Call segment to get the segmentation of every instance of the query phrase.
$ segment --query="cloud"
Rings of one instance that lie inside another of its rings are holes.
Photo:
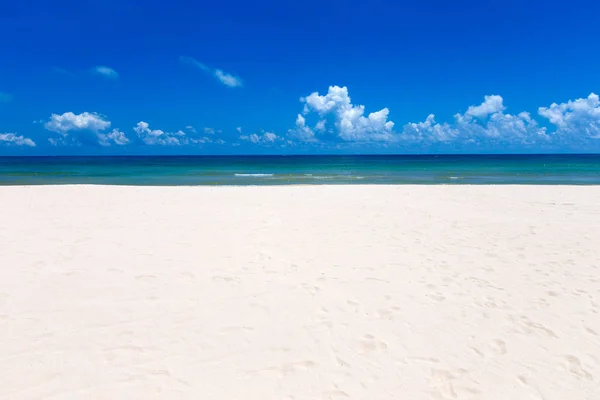
[[[185,133],[178,131],[174,133],[167,133],[161,130],[153,130],[149,128],[149,124],[143,121],[139,121],[134,130],[138,136],[145,144],[150,145],[175,146],[181,145],[182,141],[185,137]]]
[[[198,132],[196,130],[193,126],[189,125],[185,127],[187,130],[194,134]]]
[[[317,135],[323,136],[328,133],[338,140],[351,142],[392,141],[395,135],[393,130],[394,122],[388,120],[389,112],[387,108],[365,115],[365,107],[361,105],[353,105],[346,87],[330,86],[327,94],[321,95],[315,92],[304,98],[299,99],[304,103],[303,115],[299,114],[296,120],[296,128],[290,132],[293,137],[306,141],[314,141]],[[315,112],[320,118],[313,129],[306,124],[306,116]],[[327,126],[328,118],[333,124],[333,128],[327,132]]]
[[[204,131],[205,134],[211,134],[211,135],[215,134],[215,130],[214,129],[209,127],[205,127],[203,131]]]
[[[241,134],[242,132],[242,127],[236,127],[236,130],[239,131],[237,132]]]
[[[489,115],[501,112],[506,109],[503,105],[503,97],[496,95],[484,96],[484,102],[477,106],[470,106],[467,110],[465,114],[466,117],[486,118]]]
[[[560,136],[565,136],[571,138],[582,135],[587,138],[600,139],[600,100],[598,95],[592,93],[586,98],[579,98],[575,100],[570,100],[566,103],[557,104],[555,102],[548,107],[539,107],[538,114],[547,119],[557,128],[556,134]]]
[[[497,95],[486,96],[480,105],[470,106],[464,114],[457,113],[454,117],[454,123],[436,123],[434,114],[430,114],[423,122],[406,124],[403,128],[400,139],[405,142],[412,142],[428,144],[437,143],[481,144],[486,142],[490,143],[517,144],[530,144],[542,142],[547,142],[549,138],[545,127],[540,127],[536,121],[532,119],[530,113],[522,112],[516,115],[504,113],[503,97]]]
[[[260,134],[240,135],[240,139],[254,144],[267,145],[272,145],[284,139],[272,132],[265,132]]]
[[[294,139],[304,142],[314,142],[318,139],[315,138],[315,131],[306,125],[306,120],[303,115],[299,114],[298,113],[296,121],[295,128],[288,131],[288,135]]]
[[[61,114],[52,114],[49,121],[44,124],[45,129],[60,134],[60,138],[49,138],[50,143],[56,145],[66,145],[70,143],[99,144],[103,146],[107,146],[111,144],[122,145],[129,143],[129,139],[121,132],[116,129],[108,133],[104,132],[110,128],[111,122],[107,120],[102,116],[96,113],[84,112],[80,114],[76,114],[72,112],[68,112]]]
[[[215,76],[224,84],[229,87],[241,87],[243,84],[240,78],[234,76],[219,69],[215,69]]]
[[[110,133],[104,134],[98,134],[99,140],[99,144],[103,146],[108,146],[112,143],[119,145],[127,145],[130,141],[125,134],[117,129],[113,129]]]
[[[20,146],[35,147],[36,145],[34,141],[21,135],[18,136],[14,133],[0,133],[0,144]]]
[[[243,81],[238,77],[226,72],[221,69],[214,69],[206,65],[191,57],[181,56],[179,61],[187,65],[193,66],[205,72],[214,77],[223,84],[227,86],[232,88],[239,87],[243,87]]]
[[[437,123],[434,114],[430,114],[424,121],[406,124],[399,130],[395,130],[395,123],[389,120],[389,109],[385,108],[366,115],[364,106],[353,104],[346,87],[330,86],[327,93],[323,95],[315,92],[299,100],[304,104],[303,112],[297,115],[295,126],[287,132],[289,138],[300,142],[311,142],[336,141],[340,144],[379,144],[385,146],[394,145],[403,146],[440,145],[488,147],[493,145],[511,147],[521,145],[529,146],[538,145],[544,147],[553,143],[553,136],[562,136],[568,132],[593,138],[600,138],[600,100],[594,93],[586,99],[579,99],[562,104],[554,104],[547,108],[540,108],[540,115],[545,116],[559,128],[553,133],[541,125],[527,112],[520,112],[516,114],[507,113],[503,98],[497,94],[485,96],[482,103],[469,106],[464,113],[456,113],[452,122]],[[313,121],[310,125],[309,118]]]
[[[150,129],[149,125],[146,121],[141,121],[133,128],[140,140],[147,145],[174,146],[188,145],[209,144],[225,144],[225,141],[221,139],[214,140],[206,136],[200,137],[190,136],[181,130],[174,132],[168,132],[158,129]],[[196,130],[191,127],[190,125],[185,128],[193,134],[196,134]]]
[[[11,101],[12,101],[12,95],[11,95],[7,93],[0,92],[0,103],[7,103]]]
[[[119,78],[119,74],[113,69],[109,67],[105,66],[97,66],[92,69],[93,73],[104,77],[108,79],[110,79],[115,80]]]
[[[111,122],[104,119],[103,117],[96,113],[84,112],[80,114],[75,114],[72,112],[67,112],[60,115],[56,114],[52,114],[50,120],[44,125],[47,130],[58,133],[65,134],[71,131],[80,130],[89,130],[93,132],[97,132],[110,128]]]

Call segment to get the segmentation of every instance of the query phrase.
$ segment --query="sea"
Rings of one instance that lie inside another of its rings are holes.
[[[372,184],[416,184],[475,185],[484,184],[507,185],[513,184],[554,185],[600,185],[600,155],[383,155],[287,156],[121,156],[109,157],[99,156],[81,157],[0,157],[0,185],[56,185],[75,184],[183,186],[192,185],[269,185]]]

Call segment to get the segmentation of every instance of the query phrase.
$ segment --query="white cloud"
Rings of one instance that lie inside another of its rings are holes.
[[[288,135],[293,138],[305,142],[314,142],[318,139],[315,138],[315,131],[306,125],[306,120],[302,114],[298,114],[296,119],[295,128],[288,131]]]
[[[109,79],[117,79],[119,78],[119,74],[113,69],[109,67],[105,66],[97,66],[92,69],[93,73],[97,74]]]
[[[80,114],[75,114],[72,112],[67,112],[60,115],[56,114],[52,114],[50,120],[44,125],[47,130],[63,134],[76,130],[89,130],[95,132],[101,131],[110,128],[111,122],[104,119],[103,117],[96,113],[84,112]]]
[[[223,71],[219,69],[216,69],[214,73],[218,80],[219,80],[224,84],[229,87],[239,87],[243,86],[243,84],[240,78],[232,75]]]
[[[121,132],[116,129],[108,133],[103,132],[110,128],[111,123],[102,116],[96,113],[84,112],[80,114],[76,114],[72,112],[68,112],[61,114],[52,114],[49,120],[43,125],[47,130],[60,134],[62,138],[50,138],[49,140],[52,144],[57,145],[61,144],[65,145],[69,143],[69,139],[76,143],[82,142],[90,144],[93,142],[105,146],[112,144],[123,145],[129,143],[129,139]],[[75,137],[70,136],[75,133]]]
[[[417,142],[430,141],[438,141],[445,142],[450,141],[459,135],[459,131],[448,124],[440,124],[436,123],[434,114],[430,114],[424,122],[414,123],[410,123],[404,126],[403,133],[403,139]]]
[[[198,132],[192,127],[187,125],[186,129],[191,132],[192,136],[188,135],[184,131],[180,130],[173,132],[168,132],[158,129],[151,129],[148,123],[144,121],[141,121],[133,128],[140,140],[144,143],[148,145],[175,146],[186,145],[213,144],[226,144],[222,139],[213,139],[208,136],[201,136],[203,137],[193,136]],[[213,130],[213,132],[222,132],[219,130]],[[207,129],[212,129],[210,128],[204,128],[205,134]]]
[[[185,135],[182,131],[178,131],[174,133],[166,133],[163,131],[158,129],[156,130],[151,130],[148,123],[143,121],[139,121],[134,130],[138,136],[145,144],[150,145],[177,146],[183,144],[181,139],[185,137]]]
[[[190,65],[202,70],[211,75],[223,84],[227,86],[232,88],[239,87],[243,87],[243,81],[238,77],[226,72],[221,69],[214,69],[206,65],[191,57],[181,56],[180,61],[185,64]]]
[[[314,130],[320,132],[324,132],[326,129],[325,124],[326,126],[326,120],[321,120],[316,123]]]
[[[211,71],[211,68],[191,57],[185,56],[181,56],[180,58],[180,62],[190,65],[194,66],[202,70],[209,72]]]
[[[464,115],[459,113],[455,115],[453,124],[445,123],[441,124],[435,122],[435,116],[431,113],[424,122],[410,123],[404,126],[401,137],[405,141],[429,144],[439,142],[447,143],[454,142],[461,144],[477,144],[487,141],[510,144],[518,143],[523,144],[530,144],[541,141],[547,141],[546,128],[540,127],[536,121],[532,119],[529,113],[524,112],[514,115],[504,113],[505,108],[501,96],[494,95],[485,97],[484,102],[479,105],[469,107]]]
[[[241,140],[248,141],[254,144],[271,145],[282,140],[282,138],[272,132],[265,132],[261,134],[254,133],[249,135],[241,135],[240,138]]]
[[[103,146],[108,146],[112,143],[119,145],[125,145],[129,143],[129,139],[127,138],[125,134],[117,129],[113,129],[112,131],[106,134],[101,134],[103,133],[98,134],[99,139],[99,143]]]
[[[237,127],[236,130],[239,131],[237,132],[241,134],[242,132],[242,127]]]
[[[501,112],[506,109],[503,105],[503,97],[496,95],[491,95],[489,96],[485,96],[483,103],[477,106],[470,106],[464,115],[468,117],[485,118],[489,115]]]
[[[209,135],[215,134],[215,129],[209,127],[205,127],[204,129],[204,133],[207,134],[211,134]]]
[[[0,133],[0,144],[14,145],[18,146],[22,146],[35,147],[36,145],[34,141],[21,135],[19,136],[14,133]]]
[[[576,136],[582,136],[596,139],[600,139],[600,100],[598,95],[592,93],[586,98],[581,98],[574,100],[570,100],[566,103],[557,104],[556,102],[547,107],[540,107],[538,110],[539,115],[548,119],[551,123],[557,127],[557,134],[561,135]]]
[[[322,118],[333,118],[334,128],[334,134],[343,141],[361,142],[378,141],[392,141],[396,137],[393,129],[394,123],[388,120],[389,110],[385,108],[379,111],[371,113],[365,117],[365,107],[361,105],[353,105],[350,98],[346,87],[330,86],[326,95],[320,95],[317,91],[300,100],[305,103],[303,114],[307,115],[314,111]],[[314,140],[316,133],[325,131],[326,119],[321,119],[313,128],[307,127],[305,116],[299,115],[296,121],[296,128],[290,132],[293,137],[310,141]]]
[[[7,103],[11,101],[12,101],[12,95],[8,94],[9,93],[0,92],[0,103],[5,102],[3,103]]]
[[[265,132],[262,137],[263,141],[267,142],[268,143],[273,143],[278,140],[279,140],[279,138],[275,133],[269,132]]]

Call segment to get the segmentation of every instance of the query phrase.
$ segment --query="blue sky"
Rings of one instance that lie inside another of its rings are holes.
[[[600,152],[600,87],[600,32],[597,28],[600,2],[588,0],[557,1],[356,1],[352,0],[219,2],[170,0],[97,0],[59,1],[25,0],[1,3],[0,20],[0,154],[204,154],[413,153]]]

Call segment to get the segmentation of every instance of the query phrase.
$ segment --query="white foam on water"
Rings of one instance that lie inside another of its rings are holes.
[[[270,177],[274,176],[274,174],[264,173],[258,173],[254,174],[250,173],[235,173],[234,176],[239,177]]]

